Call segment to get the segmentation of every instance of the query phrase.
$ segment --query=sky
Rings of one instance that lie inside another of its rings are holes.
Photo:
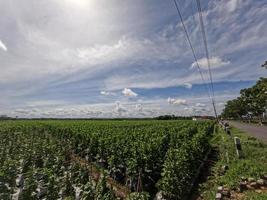
[[[107,118],[122,117],[153,117],[164,114],[187,115],[213,115],[207,63],[199,22],[196,0],[178,0],[179,5],[202,72],[205,79],[203,83],[183,30],[173,0],[37,0],[0,0],[0,114],[23,117],[56,117],[60,118],[69,117]],[[202,11],[210,56],[211,70],[214,82],[214,95],[217,111],[221,112],[226,101],[238,97],[240,89],[252,86],[259,78],[267,76],[267,70],[259,66],[267,59],[267,5],[265,0],[204,0],[202,4]]]

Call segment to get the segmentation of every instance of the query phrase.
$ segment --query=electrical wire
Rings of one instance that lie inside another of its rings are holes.
[[[207,40],[206,33],[204,25],[202,11],[201,4],[200,0],[196,0],[197,4],[198,11],[200,23],[200,25],[203,41],[205,49],[206,56],[208,67],[210,81],[212,94],[212,102],[214,111],[216,118],[217,119],[218,119],[217,112],[215,104],[214,86],[213,81],[211,70],[210,58],[208,49],[208,45]]]
[[[175,1],[177,0],[173,0],[178,14],[183,27],[184,32],[186,37],[191,50],[196,64],[197,66],[198,71],[200,74],[203,84],[207,86],[206,87],[208,95],[212,102],[213,102],[212,98],[211,97],[209,88],[207,83],[206,83],[202,72],[198,61],[196,55],[194,48],[191,41],[187,30],[185,24],[180,10],[177,2]]]

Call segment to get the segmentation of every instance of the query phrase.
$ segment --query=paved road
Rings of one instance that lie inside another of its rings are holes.
[[[259,139],[260,139],[266,143],[267,143],[267,126],[259,126],[252,124],[248,124],[234,121],[230,121],[229,124],[239,129],[244,131],[253,136]]]

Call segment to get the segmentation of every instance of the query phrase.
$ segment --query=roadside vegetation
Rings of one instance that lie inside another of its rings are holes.
[[[231,127],[231,135],[227,134],[224,130],[220,128],[217,135],[213,138],[212,145],[215,150],[216,148],[217,158],[211,167],[211,172],[207,180],[200,186],[199,191],[200,196],[199,199],[211,200],[215,198],[215,196],[218,191],[218,187],[228,188],[232,199],[253,199],[258,200],[262,199],[267,199],[267,190],[256,190],[250,189],[240,192],[240,183],[245,179],[249,179],[257,181],[267,174],[267,145],[255,138],[235,128]],[[234,137],[238,137],[241,139],[242,153],[242,158],[238,158],[236,152],[236,148],[234,142]]]

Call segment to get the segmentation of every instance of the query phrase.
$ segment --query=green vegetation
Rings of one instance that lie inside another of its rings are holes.
[[[110,121],[61,120],[53,121],[32,121],[6,121],[0,122],[0,179],[1,199],[10,199],[16,195],[21,199],[58,199],[73,199],[78,196],[84,199],[115,199],[118,193],[127,193],[127,189],[123,191],[113,190],[116,186],[111,179],[122,185],[132,192],[127,198],[140,200],[152,198],[159,191],[169,199],[182,199],[187,196],[202,160],[210,147],[209,141],[212,136],[214,123],[210,121],[195,122],[191,121],[164,121],[150,120],[142,121],[138,120]],[[78,159],[72,159],[75,155]],[[84,162],[90,164],[84,166]]]
[[[267,145],[263,143],[255,138],[247,135],[241,131],[235,128],[231,128],[232,136],[228,135],[224,131],[220,130],[218,135],[214,138],[213,142],[213,147],[217,149],[219,154],[218,160],[212,168],[212,176],[208,180],[208,181],[201,186],[200,190],[204,197],[204,199],[214,199],[216,191],[218,186],[224,186],[228,187],[233,190],[237,189],[241,180],[241,177],[251,177],[256,179],[263,175],[267,173]],[[250,191],[248,191],[243,194],[241,199],[266,199],[267,194],[260,194]],[[242,145],[243,158],[239,159],[237,157],[235,149],[234,141],[233,137],[240,137]],[[229,168],[226,172],[222,174],[222,169],[226,164]]]
[[[40,199],[57,199],[60,197],[74,199],[75,193],[79,193],[79,189],[83,191],[82,198],[87,200],[88,192],[91,196],[95,194],[90,191],[92,191],[102,183],[100,181],[96,186],[85,184],[90,183],[91,177],[87,175],[87,171],[75,163],[71,162],[67,153],[68,149],[68,143],[67,139],[58,140],[54,138],[41,126],[36,126],[27,122],[28,123],[18,122],[9,122],[7,123],[1,123],[0,136],[0,146],[1,150],[0,161],[0,199],[5,199],[18,198],[23,200]],[[102,192],[98,195],[105,196],[110,195],[111,191],[107,190]]]
[[[229,118],[238,119],[247,118],[249,119],[254,118],[258,118],[261,122],[263,117],[263,113],[266,112],[267,106],[267,78],[260,78],[260,80],[253,86],[251,88],[243,89],[240,92],[240,97],[237,98],[233,100],[228,101],[222,114],[220,115],[224,118]]]

